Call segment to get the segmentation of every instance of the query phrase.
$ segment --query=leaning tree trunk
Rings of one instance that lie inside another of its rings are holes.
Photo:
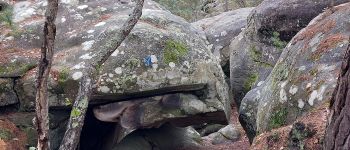
[[[325,150],[346,150],[350,149],[350,45],[349,43],[346,53],[345,58],[342,63],[341,70],[338,80],[337,86],[334,92],[331,100],[330,111],[329,123],[327,126],[324,147]],[[350,42],[350,36],[349,39]]]
[[[40,150],[45,150],[50,149],[49,138],[49,126],[48,109],[49,111],[48,98],[47,89],[48,79],[51,67],[53,57],[54,43],[56,32],[56,27],[54,23],[57,14],[58,4],[58,0],[48,0],[48,3],[46,13],[46,18],[44,28],[44,40],[41,49],[41,58],[39,64],[39,69],[37,77],[36,90],[37,88],[36,97],[36,125],[38,134],[38,138],[37,149]]]
[[[75,150],[79,142],[82,127],[83,127],[85,116],[90,98],[91,98],[92,90],[95,79],[96,74],[97,74],[100,67],[109,57],[121,44],[124,40],[127,37],[138,21],[142,14],[142,11],[144,0],[136,0],[136,5],[132,13],[127,20],[123,25],[120,30],[119,30],[114,34],[110,34],[114,36],[107,39],[109,40],[104,43],[114,43],[112,44],[106,44],[102,46],[98,47],[93,47],[98,50],[97,55],[98,58],[91,62],[87,65],[87,69],[83,71],[84,74],[80,81],[80,85],[77,96],[73,105],[70,117],[64,137],[61,143],[60,150]]]

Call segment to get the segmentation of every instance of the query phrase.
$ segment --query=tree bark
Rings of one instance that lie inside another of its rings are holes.
[[[44,31],[44,40],[41,49],[41,58],[39,64],[39,69],[37,77],[36,90],[37,88],[36,97],[36,121],[35,119],[38,134],[38,138],[37,149],[40,150],[45,150],[50,149],[49,138],[49,126],[48,109],[49,111],[48,98],[47,89],[48,79],[53,59],[53,54],[55,37],[56,33],[56,27],[54,23],[56,18],[58,6],[58,0],[48,0],[48,3],[46,13],[46,18],[43,33]]]
[[[324,150],[345,150],[350,149],[350,43],[347,49],[346,54],[341,67],[341,72],[338,78],[337,86],[332,96],[330,107],[330,111],[329,122],[327,126],[324,145]],[[350,42],[350,36],[349,39]]]
[[[70,118],[67,127],[64,137],[61,143],[60,150],[75,150],[79,142],[80,138],[81,130],[83,126],[86,113],[89,101],[91,98],[94,81],[96,80],[95,77],[98,72],[98,69],[109,57],[121,44],[129,34],[134,27],[138,21],[142,14],[142,11],[144,0],[136,0],[136,5],[132,13],[127,20],[123,25],[120,30],[119,30],[114,34],[110,34],[114,36],[107,39],[106,43],[116,43],[114,44],[106,44],[101,46],[94,49],[99,50],[96,52],[97,56],[95,60],[90,62],[87,66],[83,76],[80,81],[80,85],[78,93],[73,105]]]

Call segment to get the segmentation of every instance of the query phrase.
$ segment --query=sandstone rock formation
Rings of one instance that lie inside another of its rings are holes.
[[[236,38],[232,42],[230,46],[230,83],[234,99],[239,106],[241,101],[241,100],[249,90],[262,84],[270,73],[272,69],[275,65],[282,51],[286,45],[297,32],[306,26],[309,22],[326,8],[330,6],[330,2],[326,0],[307,1],[303,0],[265,0],[253,10],[248,19],[248,24],[246,29]],[[335,0],[335,5],[347,2],[347,0]]]
[[[335,12],[328,10],[321,14],[311,21],[309,25],[298,33],[288,44],[282,53],[271,73],[262,85],[250,91],[243,99],[240,110],[240,120],[243,125],[252,139],[256,134],[291,123],[307,112],[329,100],[334,90],[339,73],[340,65],[349,41],[350,32],[348,23],[350,11],[350,4],[346,3],[335,7]]]
[[[159,127],[164,123],[170,122],[174,125],[182,127],[202,123],[217,123],[226,124],[230,113],[230,102],[228,98],[228,87],[224,78],[224,74],[218,61],[208,48],[206,40],[201,37],[198,30],[185,20],[172,14],[153,1],[146,1],[142,17],[127,39],[122,44],[100,68],[94,91],[93,98],[90,103],[96,117],[101,121],[112,122],[121,126],[120,140],[128,134],[137,129]],[[111,37],[122,25],[133,6],[133,2],[126,1],[114,3],[108,0],[83,2],[74,1],[61,1],[56,22],[57,26],[56,51],[49,86],[49,101],[51,109],[58,110],[69,110],[71,104],[75,97],[78,86],[78,81],[82,76],[82,68],[87,67],[87,63],[99,57],[98,49],[110,43],[104,43],[105,39]],[[0,61],[0,77],[5,78],[1,85],[8,87],[0,93],[15,93],[12,99],[2,99],[0,104],[4,109],[10,104],[18,104],[21,112],[30,112],[34,110],[36,63],[39,57],[40,45],[42,37],[42,29],[44,9],[47,3],[43,1],[18,1],[12,6],[5,9],[13,12],[13,20],[3,23],[1,27],[0,46],[1,52]],[[64,119],[54,127],[61,131],[64,130]],[[59,143],[60,135],[52,139],[58,141],[51,145],[55,148]]]

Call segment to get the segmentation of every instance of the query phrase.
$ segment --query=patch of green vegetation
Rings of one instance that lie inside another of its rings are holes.
[[[252,73],[252,75],[251,73],[245,81],[243,87],[244,87],[244,91],[247,92],[250,90],[251,90],[251,89],[254,84],[258,79],[258,74],[256,73]]]
[[[169,62],[179,63],[180,58],[186,56],[188,52],[188,50],[187,46],[183,43],[173,40],[167,40],[165,43],[164,54],[163,59],[166,64],[171,63]]]
[[[272,35],[271,40],[273,45],[277,48],[281,50],[287,46],[285,45],[289,44],[285,41],[283,41],[279,38],[280,34],[280,33],[275,31],[275,32],[272,33]]]
[[[61,87],[64,87],[64,85],[68,79],[69,77],[69,69],[68,68],[64,68],[61,70],[60,71],[58,75],[58,82]]]
[[[0,139],[7,140],[8,140],[12,139],[12,135],[10,131],[6,129],[0,128]]]
[[[251,46],[249,50],[250,54],[251,57],[253,61],[261,66],[266,67],[267,69],[267,67],[271,68],[274,66],[269,63],[262,60],[263,57],[262,52],[256,49],[256,46],[252,45],[254,46]]]
[[[137,67],[141,64],[141,61],[139,59],[133,58],[128,59],[125,63],[125,66],[129,68],[131,70],[135,69]]]
[[[15,25],[13,21],[13,7],[3,4],[4,5],[2,5],[0,4],[2,6],[2,10],[0,12],[0,24],[2,24],[11,29],[13,31],[8,34],[11,36],[18,37],[22,34],[22,30],[21,30],[16,26]]]
[[[137,80],[137,79],[132,77],[132,75],[125,75],[124,77],[117,79],[119,80],[118,82],[120,85],[121,89],[127,89],[132,87],[136,84]]]
[[[289,73],[288,66],[282,63],[278,63],[277,65],[276,63],[275,69],[276,70],[272,72],[273,79],[274,83],[279,83],[277,82],[282,81],[284,80],[288,77]]]
[[[75,118],[81,115],[81,111],[76,108],[73,108],[71,112],[71,117]]]
[[[25,73],[29,70],[35,67],[36,65],[37,64],[27,63],[29,64],[25,63],[20,63],[14,62],[16,63],[5,64],[7,65],[1,65],[0,68],[0,75],[7,76],[5,75],[15,74],[19,74],[21,75]]]
[[[67,106],[71,106],[72,104],[72,100],[68,99],[70,98],[65,98],[65,105]]]
[[[285,108],[281,108],[281,109],[276,112],[277,113],[272,114],[270,121],[270,129],[272,129],[280,127],[286,124],[286,120],[288,113],[287,109]]]
[[[12,21],[13,15],[13,8],[10,6],[8,6],[4,5],[3,8],[4,9],[0,11],[0,22],[4,24],[8,27],[12,28],[13,26],[13,19]]]
[[[37,133],[35,129],[33,128],[35,127],[29,126],[19,126],[20,129],[24,132],[25,132],[25,133],[27,137],[27,141],[26,141],[29,146],[35,146],[37,143]]]
[[[318,72],[318,69],[316,68],[312,68],[309,72],[311,76],[316,76]]]

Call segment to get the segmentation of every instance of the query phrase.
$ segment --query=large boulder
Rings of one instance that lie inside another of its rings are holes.
[[[231,42],[242,30],[242,28],[245,28],[247,24],[247,18],[253,9],[254,8],[243,8],[223,13],[213,17],[202,19],[191,24],[204,31],[212,49],[213,54],[220,59],[220,63],[222,67],[229,64],[229,46]]]
[[[224,74],[218,61],[207,46],[207,42],[191,24],[165,10],[155,2],[146,1],[143,11],[143,15],[128,37],[103,65],[98,68],[93,95],[90,101],[91,106],[94,110],[96,118],[105,121],[120,124],[125,134],[121,134],[122,138],[135,129],[158,127],[164,123],[170,122],[178,126],[188,126],[193,124],[210,123],[226,124],[230,113],[230,102],[228,98],[228,88],[224,78]],[[110,41],[128,17],[134,7],[134,2],[127,1],[113,2],[109,0],[83,2],[75,1],[63,1],[60,5],[56,22],[57,26],[54,61],[49,81],[49,104],[52,109],[69,109],[77,93],[79,86],[79,80],[85,75],[90,63],[96,62],[100,56],[100,50],[114,44]],[[6,70],[3,77],[16,80],[13,90],[17,93],[21,111],[34,111],[35,102],[35,76],[38,68],[28,67],[21,67],[18,62],[37,62],[39,55],[42,37],[43,15],[47,3],[43,1],[16,1],[13,8],[7,7],[15,13],[11,22],[1,24],[1,43],[0,47],[6,55],[1,55],[0,59],[9,61],[0,62],[0,66],[20,66]]]
[[[242,102],[240,110],[240,120],[245,127],[251,140],[256,134],[291,123],[304,114],[323,103],[326,103],[331,97],[337,82],[342,58],[349,43],[350,29],[349,31],[350,3],[345,3],[334,8],[334,12],[327,10],[311,21],[309,25],[298,33],[291,41],[283,51],[271,73],[263,84],[247,93]]]
[[[232,42],[230,46],[230,82],[234,99],[239,106],[241,101],[244,96],[250,89],[262,84],[270,73],[277,61],[283,49],[295,34],[303,28],[315,17],[331,4],[328,0],[315,0],[311,1],[299,0],[266,0],[254,9],[248,18],[248,24],[246,29],[236,38]],[[335,0],[335,5],[347,2],[347,0]]]

